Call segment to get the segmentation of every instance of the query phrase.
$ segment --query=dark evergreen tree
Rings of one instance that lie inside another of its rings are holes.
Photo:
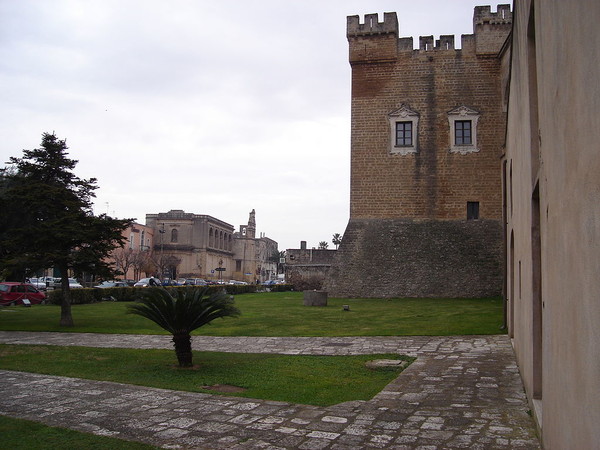
[[[131,219],[119,220],[106,215],[94,216],[92,210],[92,200],[95,195],[96,179],[80,179],[73,172],[78,161],[67,158],[66,141],[58,139],[54,134],[43,133],[41,147],[33,150],[24,150],[22,158],[11,157],[10,162],[13,166],[13,173],[4,172],[0,186],[0,209],[2,213],[0,221],[0,269],[5,276],[23,277],[27,270],[32,271],[53,267],[59,270],[62,277],[63,298],[60,322],[61,326],[72,326],[71,301],[68,279],[69,270],[79,277],[83,272],[99,274],[108,277],[115,270],[107,261],[107,256],[115,248],[123,245],[122,231],[131,223]]]

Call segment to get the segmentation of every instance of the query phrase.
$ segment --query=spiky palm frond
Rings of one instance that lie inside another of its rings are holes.
[[[188,333],[209,323],[218,318],[240,315],[240,311],[235,305],[232,297],[223,292],[218,292],[208,295],[208,288],[196,288],[177,291],[175,296],[171,295],[165,288],[145,288],[143,292],[140,301],[128,307],[128,312],[150,319],[167,331],[173,334]]]

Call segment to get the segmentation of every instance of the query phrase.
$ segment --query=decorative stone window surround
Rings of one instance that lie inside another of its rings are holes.
[[[477,125],[480,114],[478,111],[469,108],[465,106],[461,106],[448,112],[448,118],[450,129],[450,147],[449,149],[450,153],[468,154],[469,153],[479,152],[480,150],[477,145]],[[471,137],[472,141],[470,145],[456,145],[455,132],[455,121],[464,121],[469,119],[471,122]]]
[[[408,105],[403,104],[400,108],[388,114],[388,118],[390,127],[390,153],[393,154],[406,155],[416,153],[418,152],[418,130],[419,114],[408,107]],[[400,122],[412,122],[412,146],[396,146],[396,123]]]

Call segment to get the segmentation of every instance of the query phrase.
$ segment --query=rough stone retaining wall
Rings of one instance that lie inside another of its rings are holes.
[[[422,221],[402,219],[351,219],[324,287],[331,297],[373,297],[380,298],[403,297],[485,297],[501,295],[502,286],[502,229],[499,221],[491,220],[469,221]]]

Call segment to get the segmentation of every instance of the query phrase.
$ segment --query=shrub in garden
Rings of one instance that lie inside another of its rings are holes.
[[[206,288],[199,288],[195,287],[190,289],[170,290],[162,288],[146,288],[140,293],[141,299],[134,304],[129,305],[128,312],[148,318],[173,335],[173,340],[178,362],[180,367],[192,367],[191,332],[209,323],[217,318],[240,315],[240,311],[235,307],[233,298],[221,290],[212,293]]]

